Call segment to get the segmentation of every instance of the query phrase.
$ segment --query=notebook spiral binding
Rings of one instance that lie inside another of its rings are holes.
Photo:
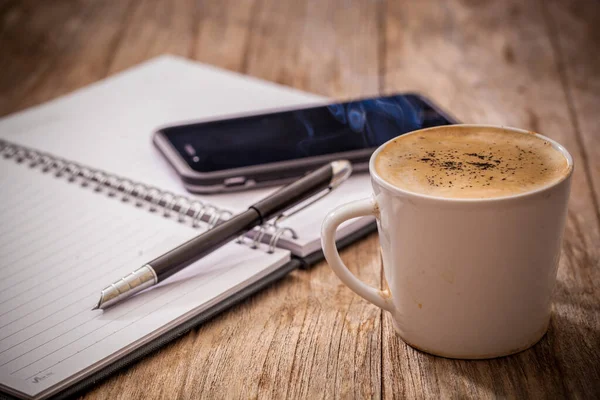
[[[250,248],[255,249],[259,248],[260,244],[263,243],[263,239],[268,235],[270,236],[267,253],[273,253],[275,250],[279,241],[283,235],[287,234],[293,239],[297,239],[298,237],[297,233],[292,228],[286,227],[280,227],[272,222],[268,222],[252,230],[249,234],[241,236],[235,241],[240,244],[244,244],[247,238],[251,239]]]
[[[20,164],[27,163],[30,168],[38,168],[44,173],[51,173],[58,178],[65,178],[72,183],[78,181],[82,187],[93,187],[94,192],[102,192],[104,189],[109,197],[120,197],[123,202],[132,202],[138,207],[147,207],[150,212],[161,212],[164,218],[176,218],[179,223],[189,223],[192,227],[199,229],[203,228],[202,223],[206,223],[209,229],[233,216],[232,212],[198,200],[192,200],[187,197],[174,194],[170,192],[96,169],[92,168],[23,146],[8,142],[0,139],[0,156],[6,159],[11,159]],[[287,227],[279,227],[272,223],[267,223],[251,231],[249,235],[251,240],[250,247],[257,250],[266,234],[270,235],[267,252],[272,254],[275,250],[278,242],[284,234],[289,234],[293,238],[298,238],[294,230]],[[246,244],[243,236],[235,241],[240,244]]]

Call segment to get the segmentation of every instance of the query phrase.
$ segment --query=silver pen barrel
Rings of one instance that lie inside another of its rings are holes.
[[[136,270],[102,290],[99,302],[94,309],[104,309],[151,286],[155,285],[159,281],[154,270],[150,265],[147,264]]]

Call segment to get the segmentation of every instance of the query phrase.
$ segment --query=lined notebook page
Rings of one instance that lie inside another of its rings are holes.
[[[271,254],[233,243],[227,245],[156,287],[105,311],[91,311],[98,299],[100,290],[110,283],[200,232],[196,229],[114,198],[109,198],[107,192],[95,193],[93,186],[85,187],[9,160],[0,159],[0,192],[3,198],[0,207],[0,385],[27,396],[46,395],[57,390],[63,381],[80,377],[159,335],[170,327],[214,304],[272,271],[289,260],[289,252],[281,250]]]

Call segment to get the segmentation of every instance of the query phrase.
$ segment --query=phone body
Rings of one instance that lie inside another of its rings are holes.
[[[236,191],[289,183],[330,161],[343,158],[351,161],[355,172],[368,170],[368,161],[373,151],[388,140],[404,133],[433,126],[453,124],[458,122],[425,97],[411,93],[407,93],[301,108],[283,109],[248,115],[239,115],[218,120],[202,121],[160,128],[153,134],[153,142],[177,173],[188,191],[203,194]]]

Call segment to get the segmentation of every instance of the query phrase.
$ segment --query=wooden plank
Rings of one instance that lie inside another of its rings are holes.
[[[600,137],[597,130],[598,122],[597,110],[600,104],[600,57],[597,50],[600,46],[600,5],[596,2],[553,1],[544,3],[544,14],[555,53],[562,84],[568,104],[568,111],[581,152],[580,174],[585,175],[593,197],[591,206],[600,216]],[[567,260],[580,259],[579,265],[572,265],[568,271],[562,271],[557,290],[557,301],[555,305],[557,312],[564,320],[563,329],[556,329],[556,342],[566,357],[561,363],[561,370],[565,378],[564,383],[569,393],[575,396],[600,398],[600,345],[600,302],[597,288],[600,281],[600,241],[596,235],[593,242],[586,241],[592,220],[582,220],[591,216],[575,215],[570,218],[577,238],[566,243],[565,250]],[[585,246],[582,250],[582,241]]]
[[[191,57],[202,62],[239,72],[243,72],[246,68],[245,61],[254,15],[259,2],[255,0],[211,0],[197,3],[196,39],[192,51]]]
[[[307,91],[337,98],[345,98],[372,95],[377,94],[379,89],[378,2],[350,1],[346,0],[328,1],[309,0],[305,2],[294,2],[268,1],[258,7],[255,25],[250,41],[246,73]]]
[[[128,13],[131,0],[126,0],[112,4],[104,2],[90,2],[80,14],[73,17],[74,30],[60,34],[59,39],[68,42],[62,50],[58,50],[58,54],[51,54],[49,58],[40,60],[47,63],[47,67],[39,77],[36,83],[17,104],[19,108],[23,108],[44,102],[104,78],[107,74],[113,48],[121,33],[120,28]],[[54,28],[54,24],[45,28],[51,33]],[[60,20],[53,23],[60,27]],[[34,15],[39,15],[37,9]]]
[[[600,52],[593,50],[600,48],[600,4],[596,2],[582,2],[572,1],[552,1],[548,3],[543,2],[551,40],[555,50],[562,83],[569,103],[570,115],[582,149],[582,155],[585,159],[585,171],[592,186],[596,210],[600,214],[600,136],[598,132],[597,111],[600,104]]]
[[[387,2],[385,91],[414,90],[429,95],[464,122],[502,124],[535,130],[556,139],[570,150],[579,166],[575,171],[563,257],[559,271],[554,318],[548,335],[532,349],[514,356],[490,361],[456,361],[433,357],[411,349],[395,335],[388,314],[383,319],[383,397],[474,397],[478,398],[503,397],[592,397],[598,390],[600,351],[590,343],[600,343],[597,300],[592,284],[600,279],[597,268],[598,219],[585,170],[585,160],[568,112],[567,100],[561,84],[554,51],[548,35],[540,4],[532,2],[500,2],[489,1],[471,2],[430,0],[417,3]]]
[[[60,60],[74,45],[73,39],[85,26],[89,17],[97,7],[96,3],[90,0],[74,1],[37,2],[30,1],[10,2],[3,7],[0,26],[0,48],[2,52],[0,59],[0,68],[2,75],[0,82],[0,115],[5,115],[48,99],[37,97],[38,87],[44,80],[56,78],[56,65]],[[53,93],[54,97],[60,93]]]
[[[154,57],[167,53],[186,57],[190,55],[194,42],[196,33],[195,28],[195,9],[193,0],[162,1],[158,0],[144,0],[134,2],[132,12],[128,19],[121,23],[121,33],[110,57],[109,73],[117,72],[125,69]]]

